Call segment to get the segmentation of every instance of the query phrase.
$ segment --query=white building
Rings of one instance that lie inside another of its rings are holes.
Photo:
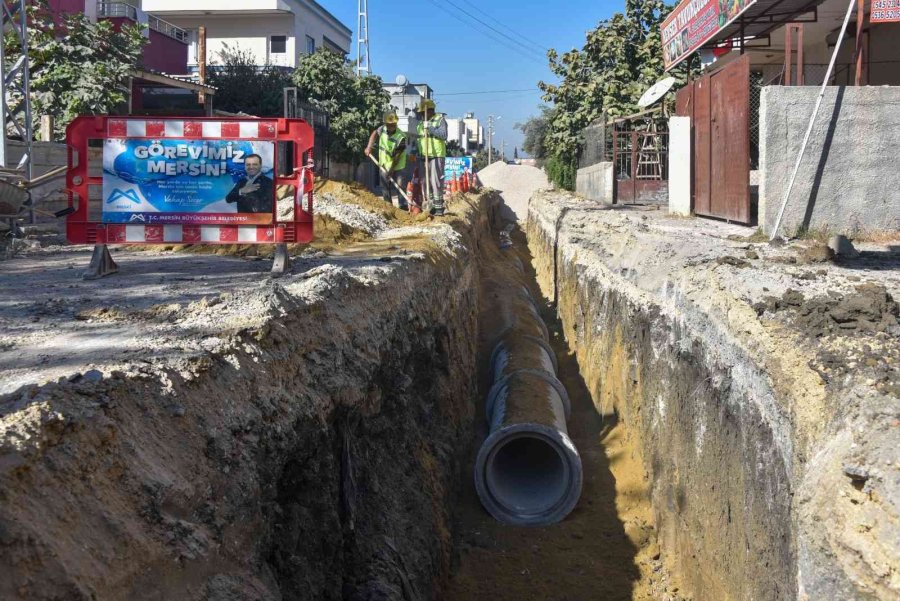
[[[468,133],[468,147],[472,149],[472,152],[482,149],[485,145],[484,128],[480,125],[480,120],[475,117],[473,113],[467,113],[464,118],[465,125]]]
[[[484,131],[478,119],[474,117],[474,113],[468,113],[462,118],[447,118],[448,130],[448,141],[455,141],[466,154],[474,154],[480,150],[484,144]]]
[[[296,67],[299,57],[323,47],[344,55],[349,53],[352,35],[351,30],[314,0],[256,0],[251,2],[232,0],[139,0],[143,11],[156,15],[189,32],[191,42],[188,57],[189,67],[197,65],[197,30],[203,25],[206,29],[208,63],[215,64],[224,45],[251,52],[260,66],[267,63],[290,68]]]
[[[382,88],[389,93],[391,97],[389,103],[397,113],[399,120],[398,127],[409,135],[414,136],[418,122],[416,115],[416,108],[423,99],[433,98],[434,94],[432,88],[427,84],[418,84],[408,83],[402,86],[395,83],[385,83]]]

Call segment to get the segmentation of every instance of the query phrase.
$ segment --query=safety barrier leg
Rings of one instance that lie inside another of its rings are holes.
[[[95,244],[91,260],[89,265],[82,277],[86,280],[98,279],[118,272],[118,267],[111,255],[106,244]]]

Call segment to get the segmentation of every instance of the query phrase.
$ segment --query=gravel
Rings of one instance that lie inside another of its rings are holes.
[[[327,215],[340,222],[374,236],[388,229],[388,222],[381,216],[368,211],[357,205],[342,202],[329,193],[314,196],[314,212]]]
[[[501,194],[505,203],[504,217],[524,223],[527,219],[529,199],[538,190],[551,188],[543,170],[528,165],[511,165],[498,161],[478,172],[478,177],[485,186],[498,190]]]

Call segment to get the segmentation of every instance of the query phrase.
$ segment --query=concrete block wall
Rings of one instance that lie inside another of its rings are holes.
[[[576,193],[587,199],[607,203],[615,202],[614,191],[614,174],[612,162],[601,162],[594,165],[576,170]]]
[[[896,230],[900,225],[900,171],[893,166],[900,141],[900,87],[828,87],[826,92],[779,231],[785,234],[794,234],[800,229],[825,229],[834,233],[855,234],[872,231]],[[820,88],[768,86],[762,89],[760,115],[760,145],[759,222],[766,234],[772,232]]]

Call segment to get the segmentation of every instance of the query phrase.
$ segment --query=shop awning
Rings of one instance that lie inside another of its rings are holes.
[[[699,49],[713,47],[732,39],[732,46],[738,46],[741,40],[747,43],[764,38],[773,30],[785,23],[803,21],[800,17],[813,13],[826,0],[683,0],[672,12],[662,25],[662,42],[666,70],[671,69]]]

